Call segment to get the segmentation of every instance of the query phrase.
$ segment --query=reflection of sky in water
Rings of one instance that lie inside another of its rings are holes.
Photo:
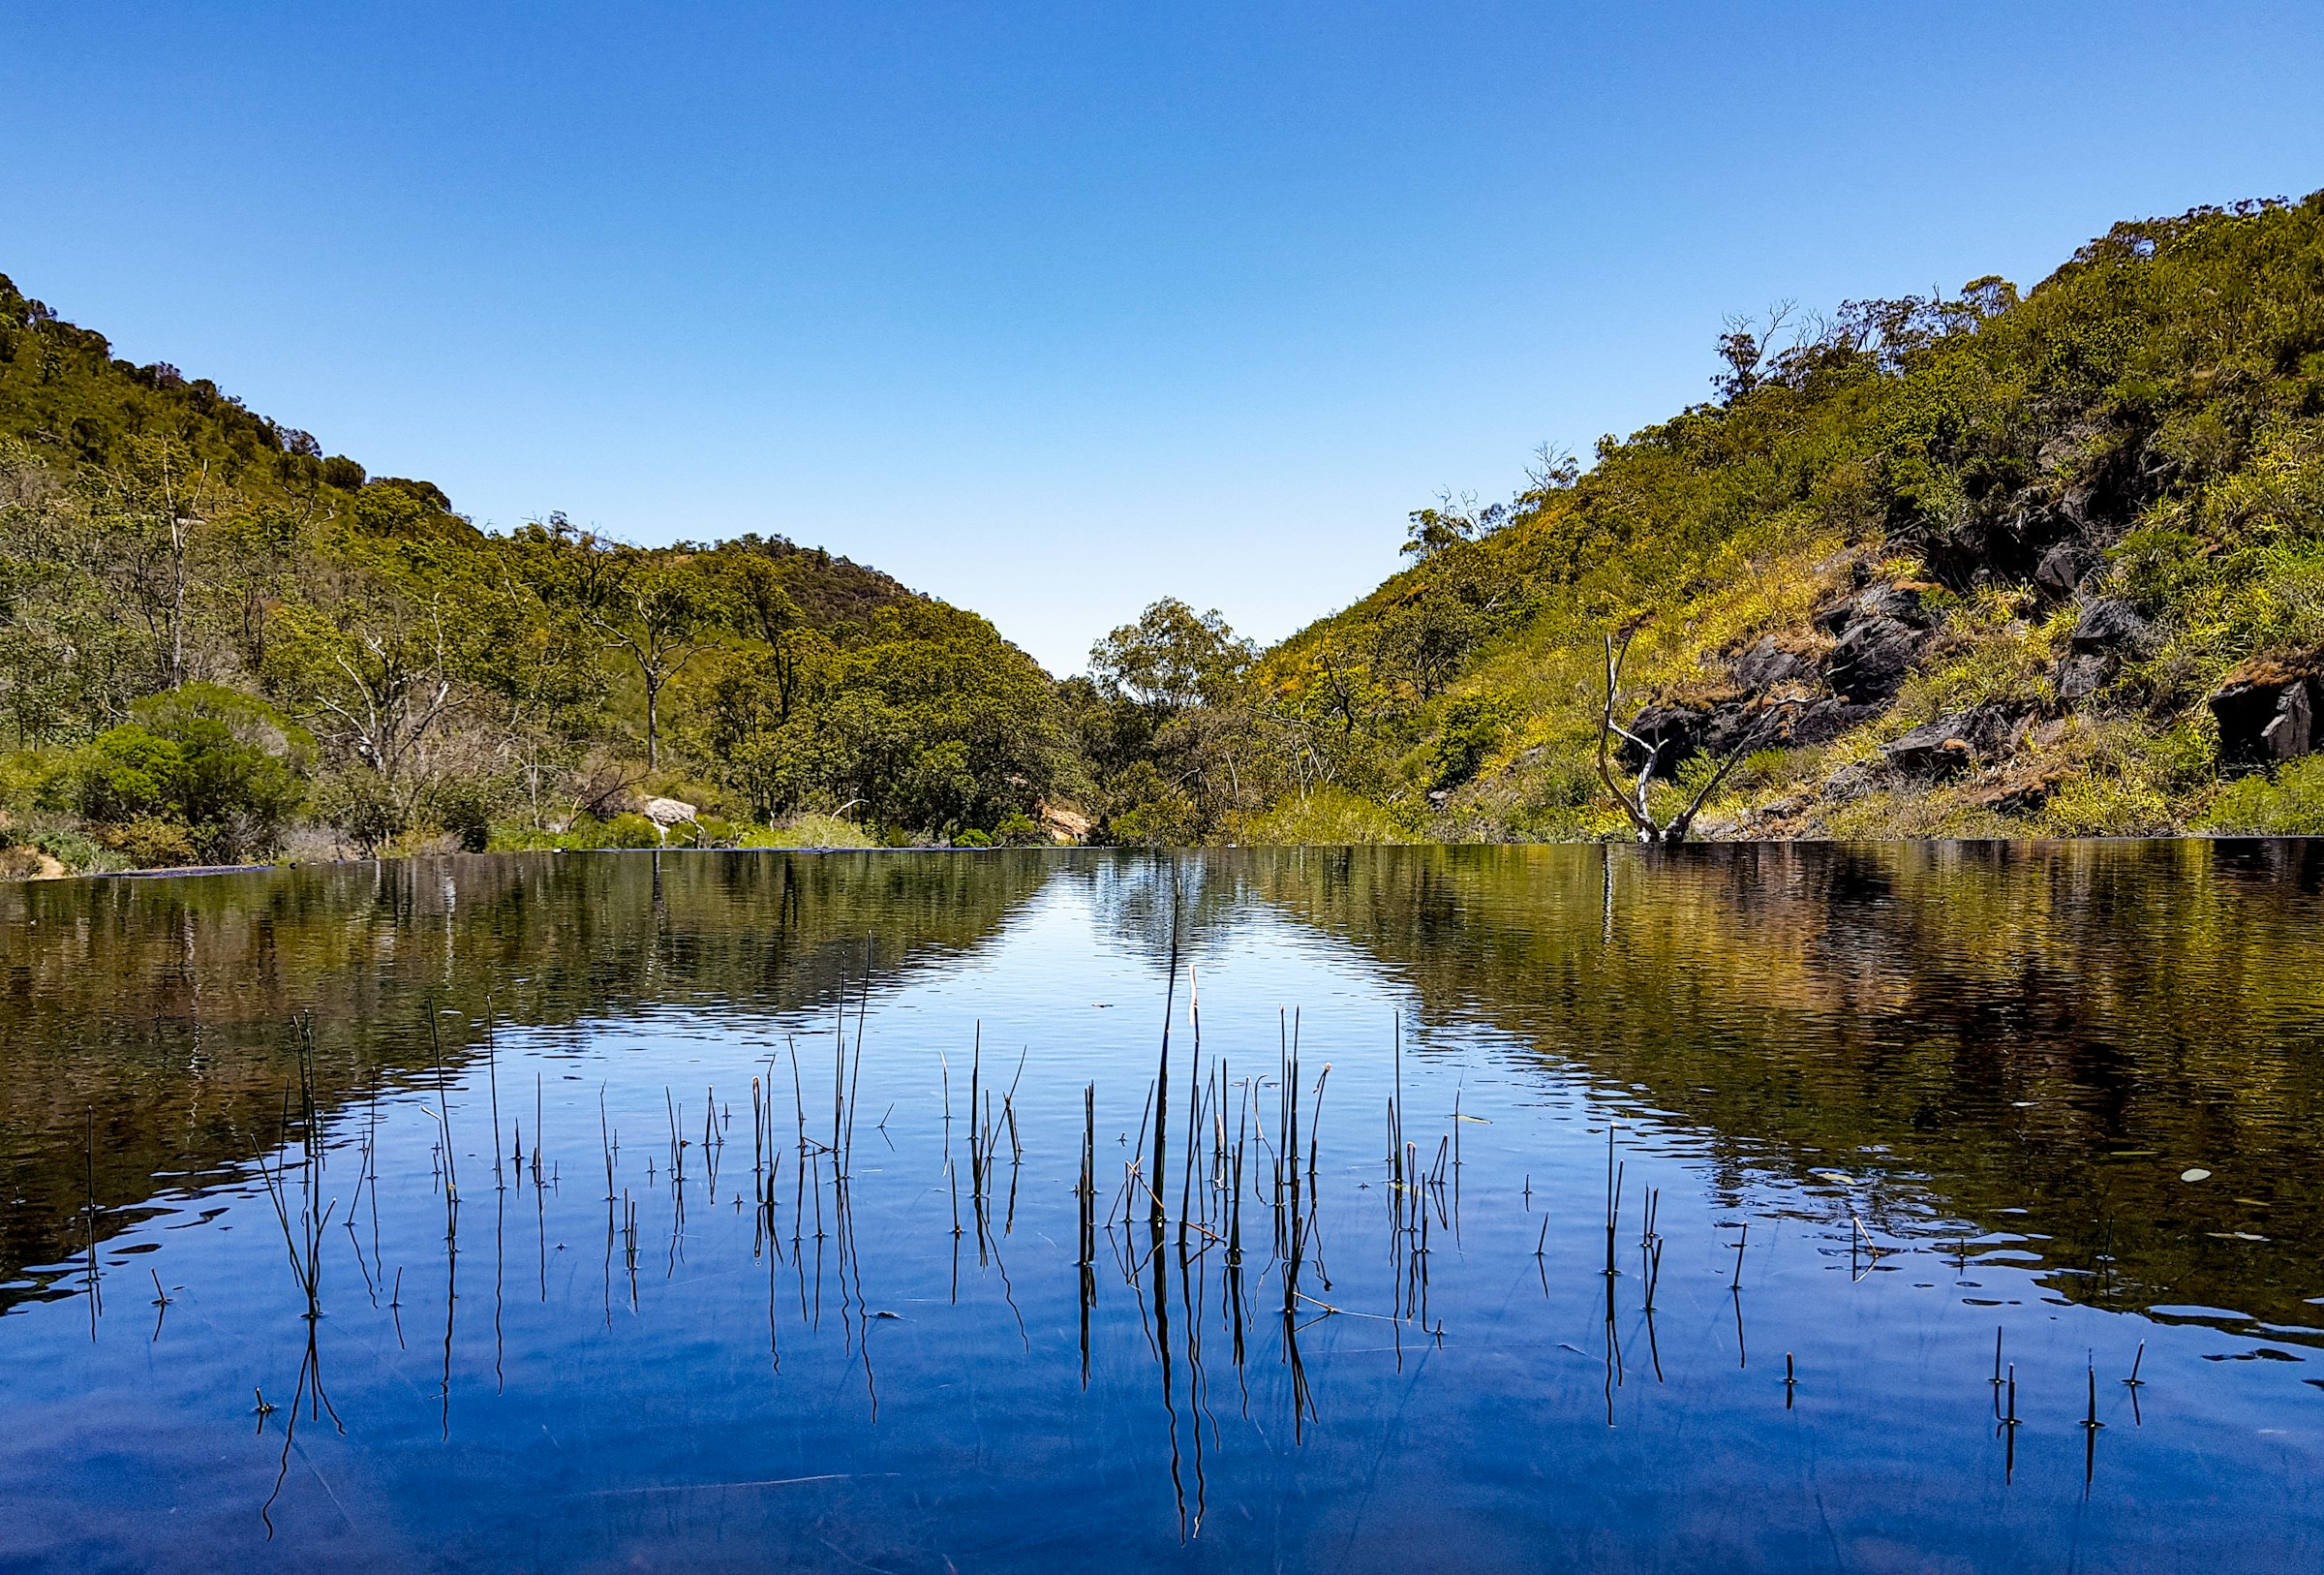
[[[1161,1251],[1124,1173],[1152,1144],[1136,1127],[1155,1069],[1168,920],[1132,861],[1075,859],[971,938],[874,979],[863,1027],[847,1189],[797,1153],[832,1137],[837,1003],[702,990],[628,996],[539,1029],[501,1022],[492,1060],[456,1053],[445,1096],[461,1201],[446,1213],[434,1077],[405,1072],[328,1110],[320,1169],[276,1152],[295,1253],[253,1163],[104,1242],[101,1317],[72,1269],[1,1322],[0,1552],[34,1567],[203,1567],[253,1556],[299,1566],[1007,1568],[2296,1568],[2324,1555],[2312,1334],[2252,1323],[2252,1308],[2172,1304],[2094,1282],[2118,1270],[2060,1252],[2075,1216],[1954,1170],[1974,1148],[1799,1141],[1795,1123],[1722,1128],[1723,1088],[1610,1036],[1587,1045],[1538,958],[1498,974],[1500,997],[1445,994],[1479,925],[1356,931],[1315,920],[1327,898],[1261,863],[1219,861],[1189,920],[1191,970],[1177,984]],[[1269,1178],[1287,1007],[1295,1007],[1317,1190],[1300,1201],[1301,1290],[1287,1327]],[[1239,1325],[1221,1196],[1182,1167],[1190,1084],[1226,1093],[1201,1128],[1245,1144]],[[1083,1085],[1096,1081],[1099,1234],[1086,1379],[1076,1247]],[[972,1043],[995,1116],[992,1191],[981,1226],[967,1160]],[[1401,1016],[1404,1138],[1442,1186],[1397,1194],[1388,1184],[1388,1123]],[[772,1208],[754,1210],[752,1075],[774,1093]],[[323,1211],[313,1368],[297,1263],[307,1197]],[[1608,1309],[1605,1112],[1615,1110],[1622,1197]],[[1756,1054],[1749,1004],[1693,1058]],[[542,1173],[492,1162],[495,1099],[505,1147],[540,1148]],[[1995,1330],[2020,1425],[1996,1425]],[[685,1145],[683,1201],[669,1175],[673,1119]],[[1011,1088],[1022,1159],[997,1115]],[[620,1134],[610,1201],[602,1132]],[[1781,1064],[1739,1071],[1783,1090]],[[1640,1240],[1651,1197],[1661,1255]]]

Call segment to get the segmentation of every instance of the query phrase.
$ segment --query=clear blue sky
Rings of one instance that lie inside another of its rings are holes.
[[[2324,5],[117,5],[0,2],[1,270],[137,360],[168,359],[381,472],[432,478],[479,522],[504,528],[553,510],[635,541],[776,531],[850,555],[992,618],[1055,671],[1077,670],[1092,637],[1172,592],[1269,639],[1361,595],[1395,566],[1404,513],[1447,488],[1504,495],[1544,440],[1579,449],[1704,396],[1723,313],[1952,287],[1990,271],[2030,283],[2114,219],[2324,186]]]

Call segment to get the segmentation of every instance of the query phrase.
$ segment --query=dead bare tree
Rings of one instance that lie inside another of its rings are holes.
[[[1648,790],[1667,740],[1649,741],[1613,720],[1621,698],[1620,667],[1635,637],[1647,619],[1641,615],[1604,636],[1605,691],[1598,757],[1601,777],[1623,808],[1641,844],[1667,846],[1684,842],[1697,814],[1743,757],[1772,735],[1786,708],[1806,703],[1804,696],[1762,697],[1757,704],[1745,728],[1680,812],[1666,822],[1653,814]],[[1619,736],[1643,756],[1635,782],[1625,788],[1613,771],[1613,739]]]

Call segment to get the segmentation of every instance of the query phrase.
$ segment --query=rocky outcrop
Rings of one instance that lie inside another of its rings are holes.
[[[1053,841],[1078,845],[1086,842],[1096,824],[1091,818],[1070,808],[1042,801],[1036,803],[1033,818]]]
[[[2324,738],[2324,652],[2298,658],[2262,660],[2233,672],[2208,702],[2219,726],[2221,763],[2232,767],[2252,768],[2265,767],[2315,752]]]
[[[2060,700],[2074,705],[2095,694],[2118,674],[2124,662],[2152,653],[2157,640],[2154,626],[2131,604],[2119,599],[2093,599],[2083,606],[2066,652],[2058,663],[2052,679]]]
[[[1755,692],[1767,690],[1777,685],[1797,682],[1814,677],[1818,663],[1810,653],[1787,648],[1774,634],[1764,636],[1729,661],[1729,673],[1739,686]]]
[[[1824,678],[1836,696],[1856,704],[1882,703],[1894,696],[1927,643],[1935,620],[1924,605],[1920,586],[1909,583],[1875,585],[1843,602],[1819,609],[1815,623],[1837,639],[1825,664]]]
[[[1673,778],[1682,762],[1698,754],[1721,757],[1760,738],[1765,747],[1800,741],[1787,724],[1796,722],[1796,712],[1771,716],[1757,697],[1739,697],[1713,703],[1648,705],[1628,726],[1628,730],[1655,752],[1653,776]],[[1626,770],[1635,773],[1646,762],[1646,751],[1624,740],[1615,753]],[[1869,707],[1865,714],[1877,714],[1878,707]]]
[[[646,818],[664,828],[696,819],[697,806],[671,797],[646,797],[639,812]]]
[[[1931,576],[1962,592],[1986,584],[2036,584],[2058,602],[2070,597],[2088,571],[2156,495],[2159,475],[2142,459],[2144,432],[2111,419],[2067,417],[2038,445],[2032,475],[2019,486],[1992,493],[1972,503],[1965,514],[1940,522],[1926,517],[1901,523],[1900,536],[1918,544]]]
[[[2052,602],[2064,602],[2069,601],[2097,562],[2097,557],[2078,541],[2069,540],[2056,544],[2041,558],[2034,572],[2034,588]]]
[[[1827,680],[1839,696],[1855,703],[1882,702],[1895,696],[1927,640],[1926,632],[1886,618],[1875,618],[1850,626],[1836,643],[1827,671]]]
[[[639,812],[655,825],[657,835],[665,842],[669,831],[683,824],[692,824],[700,832],[697,807],[693,804],[668,797],[655,796],[644,800]]]
[[[1623,739],[1616,750],[1617,757],[1627,771],[1636,772],[1646,764],[1650,752],[1653,758],[1653,775],[1667,778],[1674,775],[1680,762],[1704,749],[1716,715],[1715,707],[1659,702],[1643,708],[1626,728],[1637,742]]]
[[[2008,755],[2030,719],[2023,713],[2002,706],[1979,706],[1922,725],[1881,747],[1882,755],[1899,769],[1921,775],[1946,775]]]
[[[1857,703],[1838,698],[1828,698],[1813,702],[1789,717],[1782,741],[1792,746],[1809,746],[1828,743],[1883,713],[1885,706],[1880,703]]]

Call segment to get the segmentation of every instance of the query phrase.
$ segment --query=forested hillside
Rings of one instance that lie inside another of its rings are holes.
[[[135,366],[0,278],[0,834],[17,873],[461,847],[649,845],[663,841],[1039,838],[1044,800],[1078,791],[1077,764],[1050,678],[985,622],[828,552],[757,537],[648,550],[604,540],[555,516],[504,536],[478,531],[427,480],[379,477],[168,365]],[[661,797],[697,813],[663,827],[636,813]]]
[[[1111,823],[1134,832],[1267,841],[1552,839],[1632,835],[1616,794],[1642,780],[1647,812],[1662,824],[1702,793],[1697,835],[1755,837],[2019,836],[2324,829],[2324,196],[2119,225],[2028,292],[1990,277],[1942,298],[1873,300],[1727,327],[1712,399],[1576,460],[1547,452],[1509,504],[1448,503],[1413,514],[1408,567],[1363,601],[1261,654],[1173,602],[1108,641],[1078,713]],[[1633,632],[1613,719],[1627,732],[1600,771],[1607,636]]]
[[[1986,277],[1948,296],[1861,301],[1727,325],[1711,399],[1580,458],[1546,450],[1510,502],[1449,501],[1412,514],[1407,567],[1365,599],[1266,651],[1168,597],[1093,649],[1089,675],[1056,683],[982,620],[829,553],[757,537],[641,550],[548,519],[501,536],[475,530],[429,481],[378,477],[167,365],[134,366],[0,280],[0,836],[17,872],[435,849],[737,841],[1094,840],[1147,844],[1626,838],[1640,824],[1713,837],[2010,836],[2324,828],[2324,195],[2117,225],[2031,290]],[[1608,643],[1624,657],[1606,732]]]

